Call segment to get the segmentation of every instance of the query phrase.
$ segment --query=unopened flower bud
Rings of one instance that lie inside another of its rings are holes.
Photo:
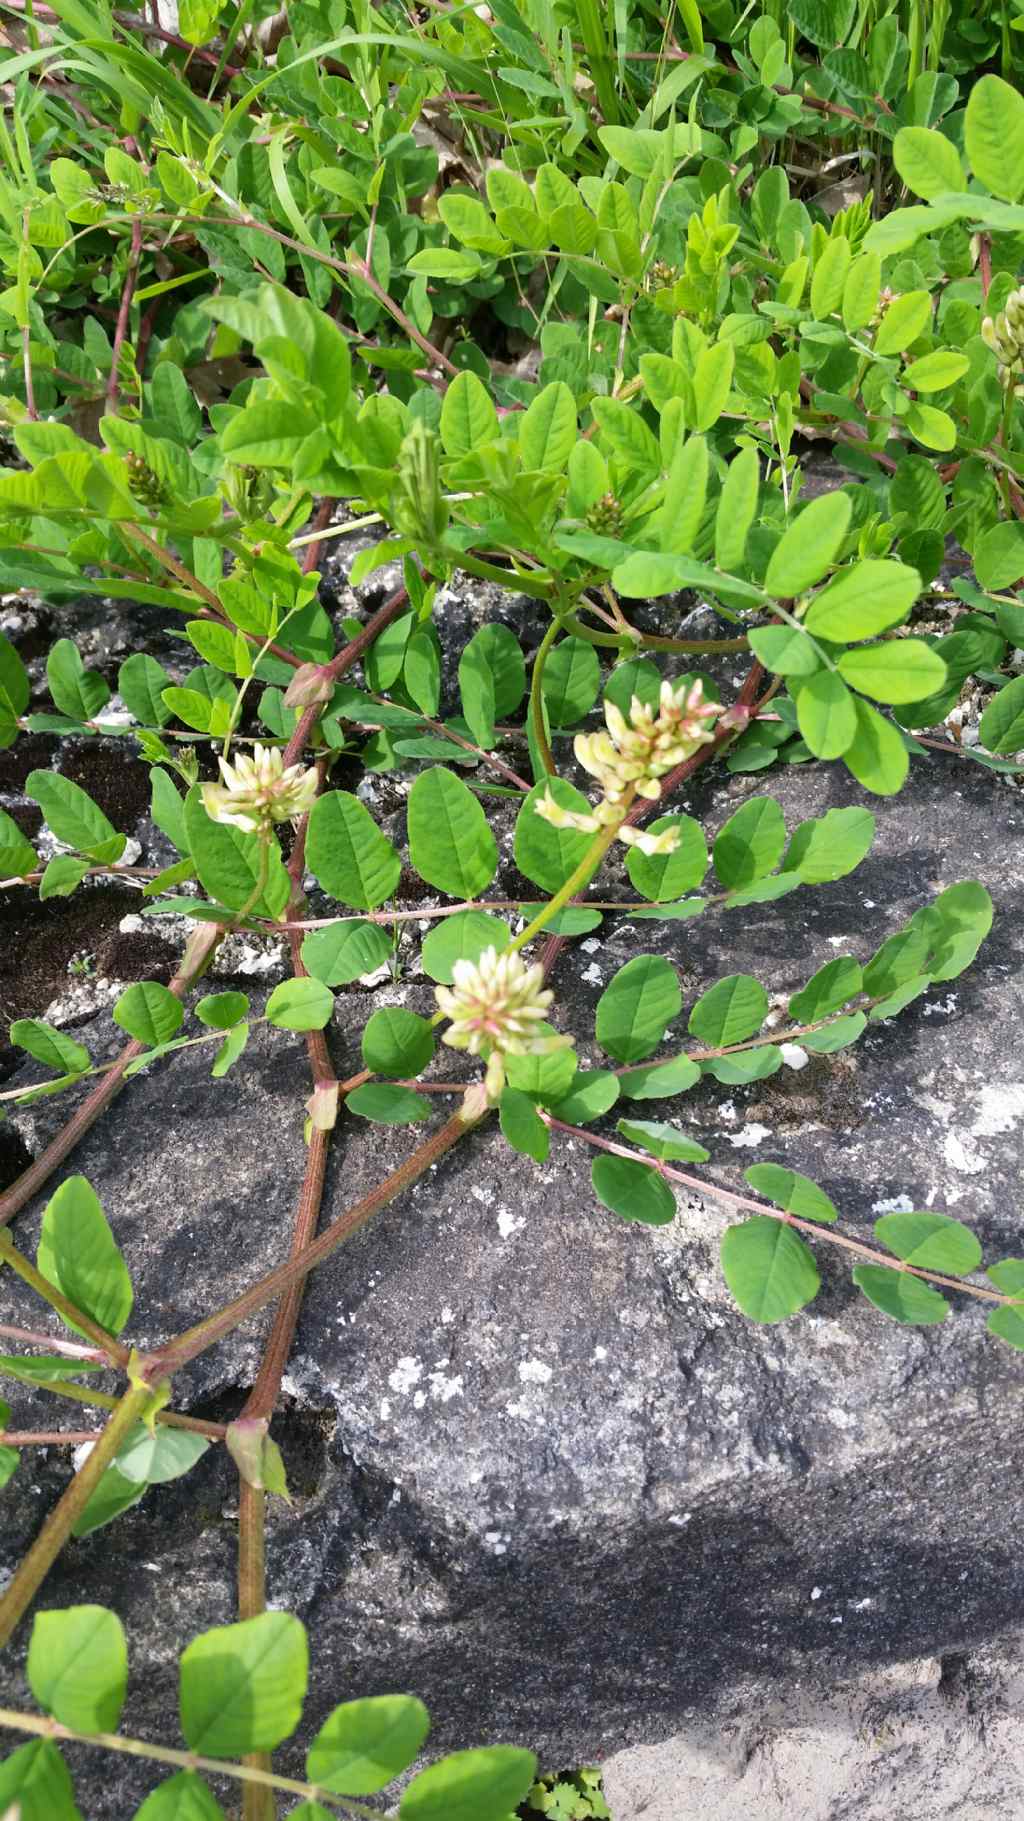
[[[285,693],[284,705],[289,708],[304,708],[329,701],[333,691],[333,682],[320,664],[309,662],[298,667]]]

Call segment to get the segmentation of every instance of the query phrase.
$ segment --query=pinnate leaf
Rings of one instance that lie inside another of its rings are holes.
[[[726,1281],[741,1310],[754,1321],[772,1325],[796,1313],[815,1297],[821,1281],[811,1248],[784,1222],[768,1215],[754,1217],[726,1231],[721,1244],[722,1266]]]
[[[34,1621],[27,1662],[27,1675],[33,1694],[41,1707],[61,1724],[81,1733],[112,1732],[117,1728],[126,1691],[128,1663],[124,1631],[116,1613],[96,1604],[39,1612]]]
[[[293,1732],[299,1721],[306,1692],[308,1657],[305,1631],[299,1620],[286,1612],[267,1612],[233,1625],[213,1628],[191,1642],[180,1658],[180,1714],[182,1731],[191,1750],[217,1758],[236,1757],[248,1752],[272,1750]]]
[[[63,1292],[72,1303],[108,1332],[117,1335],[128,1319],[134,1299],[129,1275],[99,1201],[87,1180],[81,1174],[68,1178],[52,1196],[44,1213],[37,1254],[38,1269]],[[68,1324],[80,1332],[73,1322]]]
[[[478,798],[456,774],[437,765],[420,774],[411,788],[408,806],[408,832],[411,862],[421,877],[441,891],[458,898],[475,898],[492,880],[497,868],[497,846]]]
[[[344,1796],[376,1793],[415,1761],[429,1730],[429,1714],[421,1701],[409,1695],[391,1694],[350,1701],[335,1708],[317,1734],[307,1754],[306,1769],[308,1779],[321,1788]]]
[[[599,1000],[596,1015],[596,1038],[607,1054],[622,1062],[636,1062],[649,1055],[661,1040],[668,1025],[681,1009],[681,995],[676,972],[662,956],[639,955],[618,970]]]

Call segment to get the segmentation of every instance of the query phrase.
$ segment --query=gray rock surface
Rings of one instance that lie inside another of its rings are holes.
[[[1020,1715],[1024,1694],[1020,1637],[969,1654],[920,1659],[877,1670],[827,1689],[799,1677],[773,1698],[756,1687],[735,1691],[728,1711],[712,1723],[696,1717],[670,1740],[616,1754],[604,1764],[604,1787],[615,1821],[791,1821],[991,1821],[1017,1821],[1024,1807],[1024,1752],[1021,1745]]]
[[[332,1704],[361,1692],[415,1689],[433,1709],[435,1747],[508,1739],[534,1746],[550,1768],[670,1736],[686,1714],[706,1724],[797,1679],[816,1688],[903,1660],[969,1653],[1024,1619],[1019,1440],[1024,1359],[987,1338],[979,1306],[963,1302],[940,1329],[900,1330],[867,1307],[835,1249],[821,1245],[824,1291],[807,1312],[777,1329],[756,1329],[734,1309],[716,1261],[725,1219],[713,1200],[680,1192],[677,1222],[657,1232],[620,1223],[593,1200],[586,1146],[563,1141],[540,1170],[484,1130],[324,1267],[310,1286],[276,1431],[289,1458],[296,1505],[274,1510],[269,1559],[273,1599],[303,1615],[314,1637],[306,1738]],[[844,1053],[740,1090],[705,1087],[642,1113],[673,1117],[713,1152],[707,1174],[736,1189],[749,1162],[782,1160],[823,1182],[855,1235],[892,1205],[945,1208],[978,1229],[988,1258],[1021,1251],[1019,1167],[1024,1105],[1021,951],[1021,792],[966,762],[929,757],[898,800],[879,803],[876,848],[851,878],[769,905],[685,924],[607,922],[603,947],[559,962],[560,1015],[593,1061],[592,1006],[618,964],[648,948],[678,964],[687,1005],[713,979],[742,969],[789,993],[835,953],[866,955],[930,894],[963,876],[982,879],[996,900],[997,926],[974,967]],[[102,1197],[138,1286],[132,1337],[149,1344],[197,1319],[284,1255],[303,1153],[300,1108],[307,1091],[302,1039],[264,1032],[230,1078],[214,1084],[193,1050],[137,1079],[72,1160]],[[175,1654],[198,1629],[232,1618],[235,1495],[228,1462],[214,1449],[189,1479],[155,1493],[111,1529],[72,1547],[47,1584],[45,1601],[103,1600],[123,1615],[135,1664],[125,1721],[135,1733],[174,1740]],[[687,806],[714,830],[752,790],[775,794],[791,822],[864,797],[838,766],[702,781]],[[176,1385],[176,1400],[210,1417],[235,1411],[256,1369],[259,1321],[202,1358]],[[331,1166],[326,1213],[336,1215],[412,1147],[411,1135],[348,1120]],[[68,1471],[53,1457],[15,1478],[4,1501],[0,1569],[14,1563]],[[137,1765],[102,1772],[82,1758],[82,1802],[92,1821],[121,1820],[153,1778]],[[340,994],[331,1042],[340,1067],[354,1066],[371,994],[351,988]],[[34,1152],[67,1110],[44,1101],[16,1122]],[[429,983],[409,976],[386,997],[427,1010]],[[112,1029],[103,1013],[78,1033],[98,1051]],[[19,1242],[32,1246],[39,1209],[18,1219]]]

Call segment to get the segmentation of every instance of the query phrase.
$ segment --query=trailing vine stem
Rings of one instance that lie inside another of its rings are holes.
[[[131,1430],[146,1414],[152,1404],[153,1392],[151,1385],[135,1383],[123,1394],[98,1440],[46,1520],[41,1530],[19,1565],[0,1601],[0,1650],[5,1647],[60,1552],[71,1536],[73,1529],[107,1468],[112,1462]]]
[[[50,1718],[0,1707],[0,1727],[54,1741],[59,1740],[106,1749],[168,1765],[184,1771],[203,1771],[318,1803],[369,1821],[381,1821],[380,1810],[346,1796],[340,1796],[319,1786],[261,1770],[249,1764],[211,1758],[189,1751],[162,1746],[149,1741],[110,1733],[77,1733]]]
[[[542,1109],[539,1116],[550,1129],[627,1160],[642,1163],[667,1179],[677,1182],[697,1193],[801,1229],[817,1238],[856,1253],[874,1264],[939,1284],[949,1289],[999,1304],[1013,1304],[1018,1298],[961,1279],[914,1266],[832,1229],[829,1225],[807,1219],[721,1187],[714,1183],[680,1170],[665,1162],[580,1127],[565,1123]]]

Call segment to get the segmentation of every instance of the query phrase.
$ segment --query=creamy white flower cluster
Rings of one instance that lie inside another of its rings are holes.
[[[572,1046],[572,1037],[550,1032],[543,1024],[554,994],[543,986],[543,969],[539,964],[527,965],[516,951],[506,951],[500,954],[492,947],[483,952],[476,963],[463,958],[453,965],[453,987],[436,986],[435,993],[439,1009],[452,1021],[442,1040],[452,1047],[487,1058],[485,1084],[490,1101],[499,1097],[505,1082],[506,1055],[546,1054]]]
[[[205,783],[200,789],[204,807],[211,820],[234,825],[249,833],[267,833],[273,823],[280,823],[301,815],[310,808],[316,796],[317,768],[304,769],[301,765],[283,766],[281,750],[256,743],[251,756],[240,754],[232,765],[222,757],[219,761],[222,783]]]
[[[1007,297],[1003,310],[993,318],[987,316],[981,324],[981,335],[986,344],[995,354],[1001,369],[1000,377],[1006,386],[1024,374],[1024,287],[1019,287]]]
[[[552,797],[550,787],[535,806],[536,812],[556,827],[591,832],[614,826],[618,839],[647,855],[672,854],[679,843],[675,828],[655,834],[624,825],[624,819],[634,795],[657,801],[662,790],[657,780],[715,738],[709,723],[722,713],[724,705],[704,699],[702,682],[698,678],[689,687],[663,682],[656,711],[634,695],[627,719],[613,702],[606,701],[604,707],[607,730],[575,737],[574,748],[578,762],[599,781],[604,795],[592,812],[586,814],[565,809]]]

